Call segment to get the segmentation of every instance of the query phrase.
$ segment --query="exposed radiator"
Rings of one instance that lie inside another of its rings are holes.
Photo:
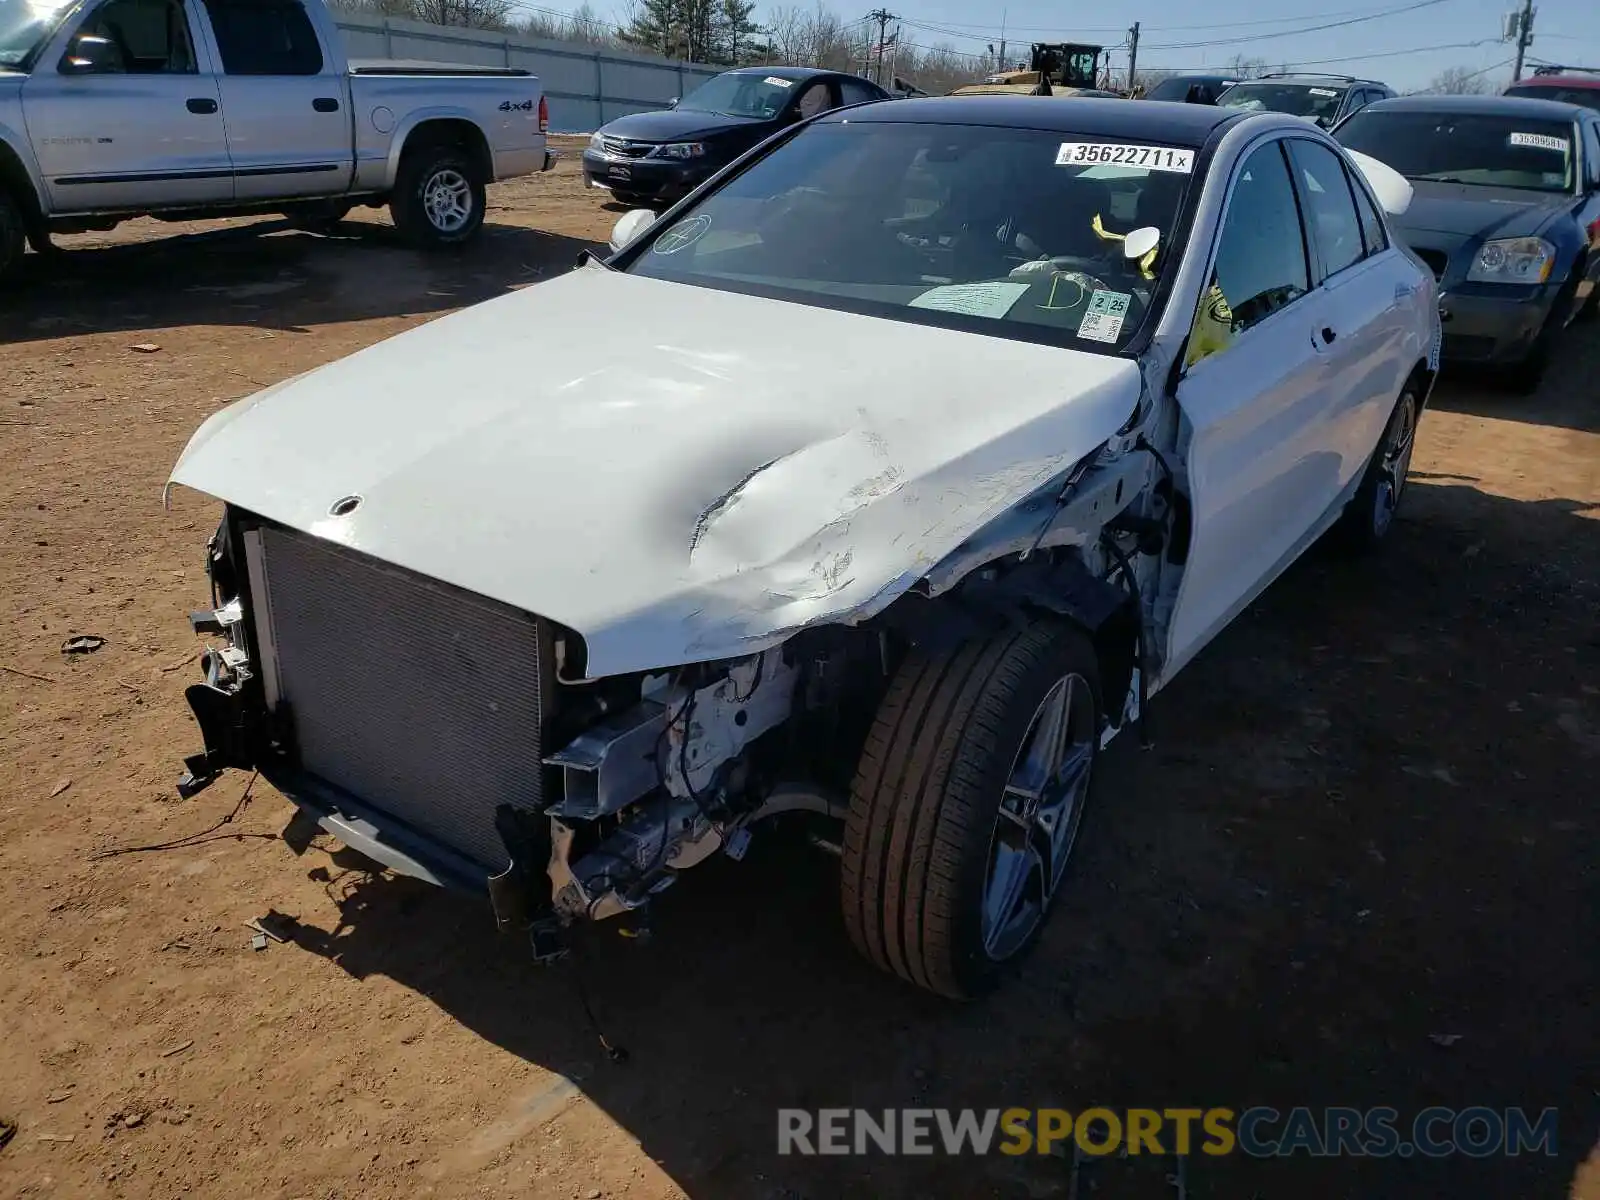
[[[263,527],[253,595],[267,628],[262,637],[263,679],[288,705],[302,769],[338,787],[378,813],[388,814],[483,865],[487,874],[503,870],[508,858],[493,823],[495,808],[505,802],[537,812],[542,801],[540,643],[538,623],[527,614],[295,531]]]

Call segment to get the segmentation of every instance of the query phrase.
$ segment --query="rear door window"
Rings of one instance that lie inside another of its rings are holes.
[[[1366,254],[1370,256],[1380,252],[1389,246],[1383,222],[1376,206],[1360,180],[1346,167],[1349,177],[1349,186],[1355,201]]]
[[[842,105],[850,105],[876,101],[882,98],[880,94],[876,89],[861,81],[850,79],[840,79],[839,86],[842,96]]]
[[[1301,138],[1289,141],[1290,157],[1295,166],[1295,180],[1305,215],[1307,230],[1318,253],[1324,279],[1361,261],[1365,254],[1361,224],[1342,164],[1332,150]]]
[[[303,7],[292,0],[206,0],[206,9],[211,21],[226,74],[241,76],[305,76],[320,74],[323,64],[322,51],[313,26]]]

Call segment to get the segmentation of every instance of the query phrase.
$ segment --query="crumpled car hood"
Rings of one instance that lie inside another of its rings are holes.
[[[212,415],[191,438],[170,478],[243,509],[557,621],[584,636],[591,676],[755,653],[816,622],[861,619],[887,605],[969,536],[1097,447],[1130,417],[1141,389],[1136,362],[747,296],[590,267],[443,318],[248,398]],[[361,497],[349,516],[330,515],[337,500]]]

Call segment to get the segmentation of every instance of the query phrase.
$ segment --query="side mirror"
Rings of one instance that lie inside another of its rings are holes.
[[[1123,254],[1125,259],[1136,262],[1143,259],[1159,247],[1161,236],[1160,228],[1152,226],[1146,226],[1134,230],[1127,234],[1123,242]]]
[[[667,104],[667,109],[676,109],[680,99],[676,97],[669,100]]]
[[[80,34],[74,38],[58,66],[58,71],[63,74],[84,74],[121,72],[124,67],[119,49],[110,39],[90,34]]]
[[[1367,155],[1347,149],[1345,153],[1362,174],[1371,188],[1379,204],[1388,215],[1398,217],[1407,211],[1413,198],[1414,190],[1407,179],[1388,165]]]
[[[637,238],[657,217],[654,211],[646,209],[633,209],[623,214],[614,225],[609,241],[610,250],[615,253]]]

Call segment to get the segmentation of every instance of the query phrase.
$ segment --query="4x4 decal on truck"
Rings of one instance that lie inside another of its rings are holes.
[[[535,107],[535,103],[532,99],[519,102],[507,101],[503,102],[498,106],[500,111],[532,111]]]

